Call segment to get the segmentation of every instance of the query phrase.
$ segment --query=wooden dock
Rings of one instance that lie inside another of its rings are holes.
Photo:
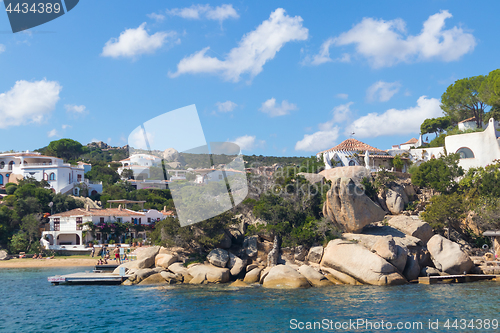
[[[429,284],[460,283],[473,282],[487,280],[491,280],[500,281],[500,276],[498,275],[469,274],[464,275],[451,275],[439,276],[419,277],[418,280],[419,284]]]
[[[127,279],[130,275],[125,275],[121,276],[117,274],[107,273],[83,272],[81,273],[76,273],[65,275],[56,276],[48,277],[48,281],[54,285],[63,284],[120,284]]]

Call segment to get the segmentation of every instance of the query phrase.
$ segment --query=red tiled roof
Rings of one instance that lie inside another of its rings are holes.
[[[463,123],[473,121],[475,121],[475,117],[471,117],[471,118],[466,119],[459,122],[459,123]]]
[[[408,141],[400,145],[413,144],[418,143],[418,139],[414,138],[413,138]]]
[[[372,152],[385,153],[385,152],[377,148],[371,146],[360,141],[356,139],[351,138],[349,139],[343,141],[343,142],[336,146],[330,149],[323,151],[322,151],[317,154],[332,151],[367,151],[367,149],[370,153]]]
[[[143,213],[133,211],[128,209],[124,209],[120,210],[118,208],[114,208],[98,209],[92,208],[88,211],[83,208],[78,208],[72,210],[55,214],[50,217],[60,217],[83,216],[144,216]]]

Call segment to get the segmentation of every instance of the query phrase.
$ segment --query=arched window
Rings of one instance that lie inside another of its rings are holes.
[[[13,170],[13,166],[15,165],[14,161],[10,161],[12,162],[9,162],[8,170]]]
[[[0,174],[0,185],[3,185],[4,184],[3,179],[3,175]]]
[[[54,181],[52,180],[56,180],[56,176],[55,173],[51,173],[49,177],[49,180]]]
[[[457,152],[460,156],[460,159],[464,159],[473,158],[475,157],[474,154],[471,149],[464,147],[459,149],[458,148]]]
[[[0,163],[0,169],[4,169],[5,165],[5,162],[3,161],[1,162]]]
[[[349,162],[349,166],[355,166],[356,164],[354,160],[350,160]]]
[[[43,175],[43,180],[47,180],[46,181],[48,180],[48,175],[49,174],[45,173]]]

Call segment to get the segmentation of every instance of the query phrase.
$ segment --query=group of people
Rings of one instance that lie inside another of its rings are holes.
[[[42,252],[41,254],[40,252],[38,255],[35,253],[32,258],[35,259],[44,259],[43,256]],[[47,259],[53,259],[54,257],[55,256],[51,256],[51,257],[44,258]]]
[[[108,259],[110,259],[110,252],[107,248],[106,246],[103,246],[101,250],[101,259],[98,260],[97,265],[101,265],[108,264]],[[114,257],[117,264],[121,264],[122,263],[122,259],[120,255],[120,247],[118,244],[113,250]],[[92,248],[91,256],[94,257],[95,251],[95,247]],[[123,260],[127,260],[127,256],[126,253],[123,253]]]

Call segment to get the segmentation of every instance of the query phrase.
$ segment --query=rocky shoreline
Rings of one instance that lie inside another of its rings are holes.
[[[303,288],[345,284],[354,285],[399,285],[413,281],[420,276],[447,275],[470,273],[481,273],[469,256],[460,249],[460,245],[432,232],[430,226],[416,217],[400,215],[391,218],[385,223],[380,223],[364,228],[361,233],[344,233],[341,238],[330,241],[326,247],[317,246],[306,249],[301,246],[293,248],[283,248],[277,265],[268,267],[265,260],[273,244],[259,236],[246,237],[242,248],[236,251],[219,248],[212,250],[208,255],[205,262],[189,263],[189,255],[181,248],[149,247],[138,253],[137,260],[120,265],[115,271],[117,274],[122,266],[130,276],[123,285],[175,284],[179,283],[192,284],[229,283],[233,286],[242,287],[257,283],[266,288]]]

